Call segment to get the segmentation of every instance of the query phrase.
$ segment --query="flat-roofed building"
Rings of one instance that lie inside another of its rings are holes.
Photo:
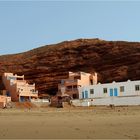
[[[2,95],[0,95],[0,108],[4,108],[8,106],[8,105],[11,101],[11,97],[6,96]]]
[[[58,84],[58,91],[57,95],[60,96],[69,96],[73,99],[78,99],[79,97],[79,93],[78,88],[80,87],[92,85],[97,84],[97,73],[92,74],[83,72],[79,72],[73,73],[75,72],[69,72],[68,78],[66,79],[62,79],[60,84]]]
[[[33,98],[38,98],[38,91],[35,90],[35,84],[28,84],[26,80],[24,79],[24,75],[20,76],[16,74],[10,73],[4,73],[2,77],[3,82],[8,93],[11,97],[11,100],[14,101],[29,101]]]
[[[87,86],[79,87],[79,99],[81,99],[82,103],[82,104],[93,105],[129,105],[140,105],[140,80],[133,81],[127,80],[129,81],[119,82],[105,83],[103,84],[99,83],[95,85],[91,85]],[[73,101],[74,104],[76,105],[76,104],[80,106],[80,101]]]

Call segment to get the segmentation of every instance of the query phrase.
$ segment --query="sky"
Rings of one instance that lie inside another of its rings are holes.
[[[140,42],[140,1],[120,1],[122,0],[114,1],[91,1],[93,0],[87,1],[82,0],[77,1],[71,0],[73,1],[41,1],[37,0],[33,1],[0,1],[0,55],[18,53],[30,50],[41,46],[46,45],[57,43],[67,40],[73,40],[81,38],[99,38],[105,40],[114,40],[135,41]]]

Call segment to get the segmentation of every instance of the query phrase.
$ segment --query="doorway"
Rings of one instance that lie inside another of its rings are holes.
[[[116,88],[113,89],[112,87],[110,90],[110,96],[118,96],[118,89]]]

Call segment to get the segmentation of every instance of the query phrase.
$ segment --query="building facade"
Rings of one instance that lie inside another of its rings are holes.
[[[36,98],[38,98],[38,91],[35,90],[35,84],[28,84],[26,80],[24,79],[24,75],[20,76],[16,75],[18,74],[8,73],[4,73],[2,77],[3,82],[8,93],[6,93],[10,95],[8,96],[11,96],[11,100],[14,101],[31,101],[31,99]]]
[[[60,96],[69,96],[73,99],[78,99],[79,97],[79,93],[78,88],[91,85],[97,84],[97,73],[91,74],[83,72],[76,72],[78,73],[69,72],[69,77],[66,79],[62,79],[60,84],[58,84],[58,91],[57,95]]]
[[[0,95],[0,108],[4,108],[8,106],[11,101],[11,97],[6,96],[4,95]]]
[[[140,105],[140,80],[135,81],[131,81],[129,80],[125,82],[114,82],[110,83],[102,84],[99,83],[95,85],[91,85],[87,86],[79,87],[79,99],[83,99],[93,105],[108,105],[112,104],[117,105]]]

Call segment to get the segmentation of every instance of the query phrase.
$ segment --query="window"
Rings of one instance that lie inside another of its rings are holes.
[[[68,86],[65,88],[69,91],[73,90],[72,89],[72,86]]]
[[[116,88],[114,88],[114,96],[118,96],[118,89]]]
[[[35,90],[33,89],[30,90],[31,92],[35,92]]]
[[[111,87],[110,92],[110,96],[113,96],[113,89]]]
[[[73,88],[75,90],[77,90],[77,85],[74,85]]]
[[[124,86],[120,86],[120,92],[124,92]]]
[[[135,91],[139,91],[140,90],[140,86],[139,85],[135,85]]]
[[[84,100],[84,90],[82,93],[82,97]]]
[[[103,88],[103,93],[107,93],[107,88]]]
[[[90,89],[90,94],[94,94],[94,89]]]
[[[73,99],[78,99],[78,95],[76,94],[71,95],[73,96]]]

